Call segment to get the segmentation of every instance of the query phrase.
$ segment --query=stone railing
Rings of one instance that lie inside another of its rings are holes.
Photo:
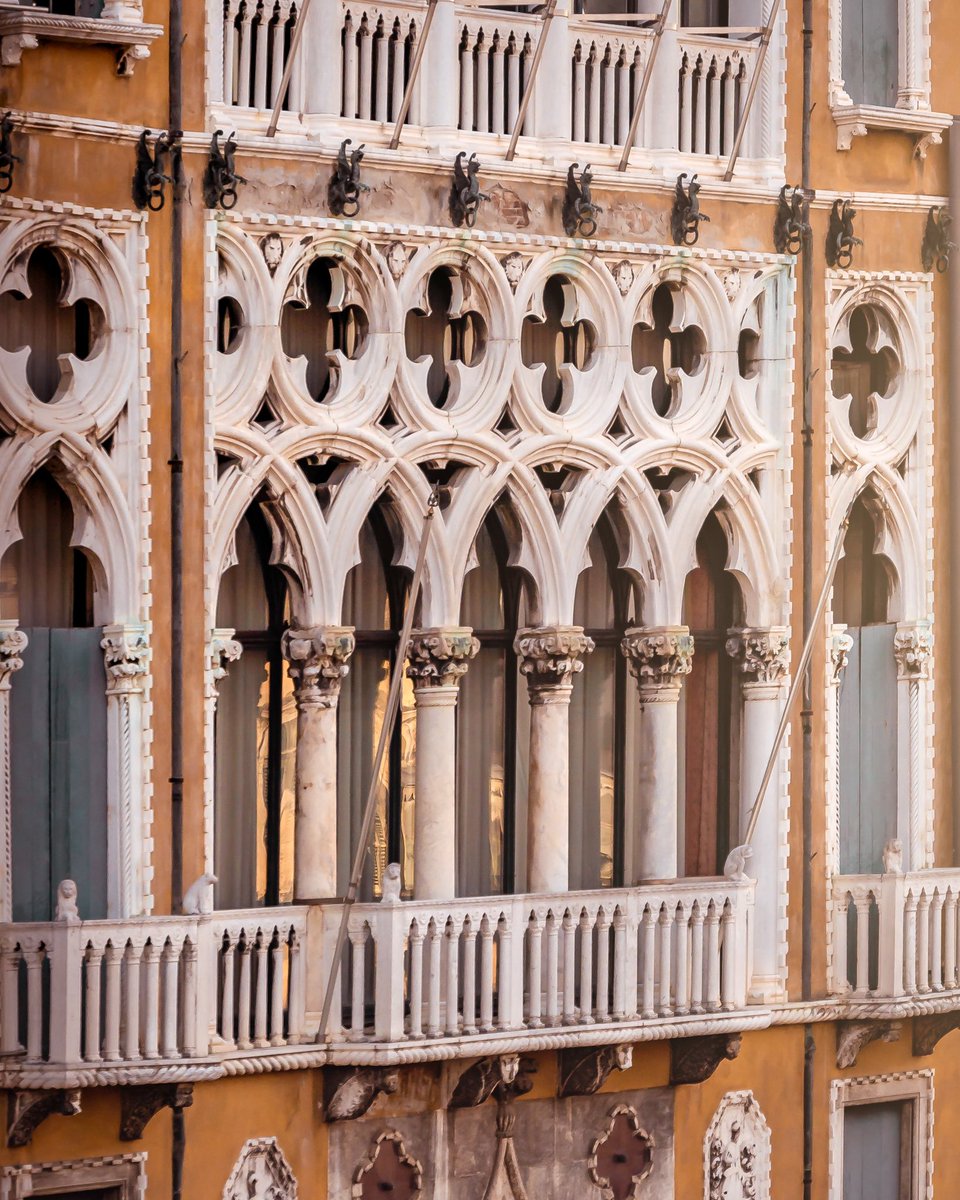
[[[483,133],[510,134],[515,124],[533,53],[541,31],[541,19],[531,15],[470,7],[457,7],[457,24],[459,64],[459,102],[458,129]],[[524,132],[531,132],[529,117],[525,123]]]
[[[570,24],[570,38],[572,50],[572,141],[622,146],[626,140],[652,43],[652,34],[627,28],[574,20]],[[643,142],[639,135],[635,144]],[[649,102],[656,103],[652,94]]]
[[[686,36],[681,30],[676,42],[675,62],[678,74],[678,130],[676,148],[685,154],[720,156],[730,155],[757,55],[756,44],[718,37]],[[743,148],[745,156],[751,156],[751,145],[748,139]]]
[[[960,896],[960,870],[931,870],[913,873],[838,876],[833,880],[832,917],[832,989],[835,995],[856,1000],[870,999],[885,1000],[931,997],[960,988],[958,969],[958,900]]]

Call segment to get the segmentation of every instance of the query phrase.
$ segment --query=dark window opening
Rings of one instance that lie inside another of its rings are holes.
[[[899,362],[893,349],[887,345],[875,351],[875,338],[871,326],[876,318],[867,308],[859,307],[851,315],[849,323],[850,351],[842,347],[835,348],[832,359],[832,392],[837,399],[851,396],[849,415],[851,427],[856,437],[867,438],[875,429],[877,416],[872,396],[887,397],[898,376]]]
[[[308,393],[315,401],[322,401],[335,390],[338,380],[337,353],[350,360],[358,359],[363,352],[368,332],[367,316],[359,306],[343,303],[344,283],[341,270],[333,260],[319,259],[312,263],[306,275],[304,299],[289,300],[285,305],[281,319],[281,335],[284,351],[291,358],[305,357],[307,361],[306,381]]]
[[[567,365],[583,372],[590,367],[596,344],[596,334],[590,322],[576,318],[576,295],[574,285],[563,276],[555,275],[548,280],[543,291],[543,319],[532,315],[524,319],[521,340],[522,361],[529,367],[544,365],[541,390],[545,407],[552,412],[560,411],[563,402],[565,389],[562,368]]]
[[[429,357],[431,361],[427,376],[427,389],[430,400],[437,407],[441,407],[449,400],[451,381],[451,363],[460,363],[469,367],[476,366],[484,356],[487,332],[486,325],[479,313],[466,307],[460,282],[445,268],[433,272],[427,285],[427,304],[430,311],[413,310],[407,314],[405,329],[406,354],[414,362]]]
[[[655,412],[660,416],[670,415],[679,398],[679,386],[674,373],[681,370],[688,375],[695,375],[700,368],[706,346],[704,335],[698,327],[691,326],[681,330],[672,330],[671,325],[674,320],[674,299],[669,285],[661,284],[655,291],[652,302],[653,326],[638,323],[634,328],[632,343],[633,368],[639,373],[652,368],[654,372],[652,387],[652,398]]]
[[[217,348],[220,353],[229,354],[236,348],[243,323],[243,314],[237,301],[231,297],[221,297],[218,303]]]

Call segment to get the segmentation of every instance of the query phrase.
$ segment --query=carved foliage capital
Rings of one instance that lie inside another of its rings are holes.
[[[104,627],[101,645],[104,655],[108,694],[140,692],[148,669],[149,650],[143,627],[134,625],[114,625]]]
[[[466,672],[470,661],[479,652],[480,644],[470,628],[434,628],[413,631],[408,652],[407,674],[413,681],[417,689],[435,687],[457,686]]]
[[[594,642],[579,626],[555,626],[518,630],[514,645],[520,660],[520,672],[526,676],[530,689],[541,689],[570,686],[574,675],[583,670],[582,656],[594,650]]]
[[[0,690],[7,690],[11,687],[12,675],[23,667],[23,661],[22,656],[28,645],[28,639],[26,634],[15,626],[15,621],[0,622]]]
[[[775,627],[767,629],[730,629],[726,643],[726,651],[734,660],[745,681],[763,684],[776,684],[781,682],[788,673],[789,665],[789,638],[785,628]]]
[[[694,650],[694,638],[685,626],[654,628],[635,628],[627,630],[621,644],[621,649],[643,695],[663,691],[678,692],[683,676],[691,673]]]
[[[928,679],[933,649],[933,634],[925,623],[913,626],[902,626],[897,629],[894,642],[894,652],[897,662],[899,678],[911,680]]]
[[[342,681],[349,671],[348,661],[355,648],[353,629],[346,627],[331,627],[323,626],[303,630],[289,629],[283,634],[282,652],[289,665],[289,672],[293,680],[298,706],[336,707]]]

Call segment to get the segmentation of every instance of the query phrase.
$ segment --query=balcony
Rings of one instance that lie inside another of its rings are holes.
[[[414,88],[402,144],[409,151],[452,153],[464,148],[493,157],[503,153],[513,129],[544,25],[540,14],[440,1],[425,48],[422,70]],[[347,0],[318,0],[311,7],[280,126],[280,135],[344,136],[355,122],[354,138],[372,148],[388,145],[397,118],[428,8],[422,0],[366,5]],[[554,17],[518,149],[518,162],[568,163],[572,151],[561,146],[571,142],[598,167],[617,165],[656,39],[651,25],[560,14]],[[660,43],[630,162],[673,179],[684,168],[720,175],[729,155],[759,55],[758,29],[698,30],[668,25]],[[229,0],[212,8],[209,20],[212,66],[210,97],[215,122],[252,133],[263,132],[278,92],[296,12],[289,0],[270,5],[249,0]],[[782,178],[784,118],[781,31],[772,41],[740,152],[748,175],[772,180]]]
[[[119,75],[131,75],[137,61],[149,57],[152,42],[164,34],[163,26],[144,24],[141,0],[104,0],[98,16],[83,15],[97,7],[79,2],[76,8],[77,15],[64,15],[49,11],[50,6],[42,3],[31,5],[9,0],[0,0],[0,67],[11,67],[19,64],[24,50],[35,49],[42,42],[54,42],[112,47],[116,52],[116,70]]]
[[[680,881],[621,890],[460,900],[445,904],[420,901],[356,905],[351,912],[331,1038],[318,1045],[319,1016],[342,908],[338,903],[185,917],[8,925],[0,933],[0,1086],[21,1089],[209,1079],[231,1074],[322,1065],[387,1065],[407,1061],[415,1044],[417,1058],[425,1060],[738,1031],[768,1024],[769,1011],[746,1006],[751,961],[754,884],[719,878]]]

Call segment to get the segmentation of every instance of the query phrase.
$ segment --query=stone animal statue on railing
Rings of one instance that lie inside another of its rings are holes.
[[[152,153],[149,144],[150,130],[143,130],[138,141],[136,156],[136,165],[133,181],[133,198],[138,209],[148,209],[155,212],[163,208],[164,202],[164,184],[172,181],[171,177],[164,172],[163,161],[171,151],[173,139],[165,132],[157,133]]]
[[[207,915],[213,911],[213,904],[212,887],[218,880],[216,876],[210,873],[204,873],[188,888],[183,897],[181,908],[183,915]]]
[[[457,154],[454,166],[454,180],[451,192],[450,205],[451,215],[455,225],[459,227],[465,224],[469,229],[474,227],[481,202],[491,198],[481,191],[478,178],[480,164],[475,153],[471,154],[465,165],[466,153],[462,151]]]
[[[221,147],[219,139],[223,136],[223,130],[217,129],[214,134],[210,145],[208,165],[204,177],[204,200],[207,207],[212,209],[219,207],[225,210],[229,210],[236,206],[238,196],[238,185],[248,182],[245,178],[237,174],[235,167],[236,141],[236,133],[231,133]]]
[[[568,168],[565,196],[563,206],[563,222],[565,231],[569,237],[578,237],[590,238],[596,233],[598,225],[597,217],[603,210],[601,206],[593,202],[591,192],[592,175],[590,163],[585,165],[578,183],[575,173],[579,168],[579,163],[574,163]]]
[[[352,143],[352,139],[347,138],[341,143],[334,172],[330,182],[328,196],[330,209],[334,216],[352,218],[359,213],[361,193],[370,191],[369,186],[361,182],[360,173],[360,166],[365,150],[365,145],[360,143],[349,155],[347,149]]]
[[[857,214],[850,201],[837,199],[834,203],[830,219],[827,241],[827,261],[830,268],[848,269],[852,264],[854,248],[863,245],[862,240],[854,235],[854,220]]]
[[[676,245],[691,246],[695,245],[699,238],[699,227],[702,222],[709,222],[711,218],[700,210],[699,193],[701,188],[696,173],[689,178],[689,184],[684,188],[684,180],[688,178],[685,171],[677,179],[671,222],[673,239]]]

